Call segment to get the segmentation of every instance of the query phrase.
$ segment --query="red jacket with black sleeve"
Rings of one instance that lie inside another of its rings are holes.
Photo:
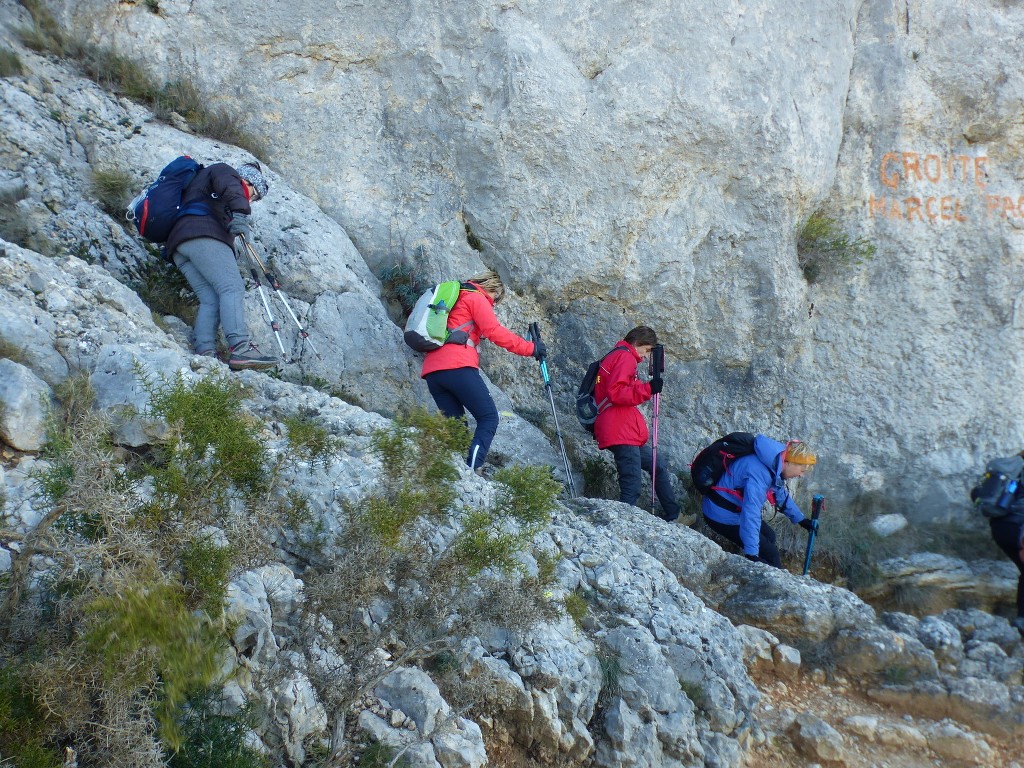
[[[645,418],[637,406],[652,398],[650,383],[638,379],[637,367],[642,359],[633,346],[622,340],[615,345],[626,348],[613,350],[604,360],[600,368],[594,389],[594,397],[601,410],[594,424],[594,434],[600,450],[615,445],[642,446],[648,441],[649,433]],[[607,405],[600,405],[607,400]]]
[[[468,322],[469,343],[465,345],[452,343],[445,344],[439,349],[426,353],[421,372],[421,378],[436,371],[468,367],[479,368],[479,345],[482,337],[511,352],[524,357],[533,355],[534,343],[519,336],[502,326],[493,309],[494,301],[479,285],[469,282],[470,289],[463,288],[448,317],[448,329],[454,329]]]

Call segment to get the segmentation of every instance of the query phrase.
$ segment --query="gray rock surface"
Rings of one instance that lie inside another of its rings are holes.
[[[641,320],[659,329],[669,348],[668,383],[662,409],[662,442],[681,462],[718,434],[742,428],[809,439],[822,450],[818,473],[836,499],[876,503],[925,520],[962,513],[966,488],[989,456],[1015,446],[1023,425],[1013,406],[1024,364],[1015,354],[1024,333],[1021,285],[991,276],[1013,274],[1023,231],[1019,111],[1024,81],[1017,72],[1024,12],[1016,3],[982,0],[967,8],[954,0],[837,0],[822,14],[819,0],[757,0],[740,5],[601,2],[489,4],[475,0],[350,8],[304,0],[269,7],[257,0],[163,1],[155,14],[142,3],[49,0],[46,4],[74,32],[147,61],[159,77],[186,76],[266,141],[269,164],[340,224],[371,271],[401,263],[436,281],[492,265],[507,275],[512,292],[508,316],[518,330],[538,316],[548,332],[559,402],[568,414],[575,383],[587,362]],[[314,248],[304,232],[294,247],[273,248],[270,219],[262,212],[257,228],[320,333],[329,335],[353,385],[367,386],[370,368],[344,343],[355,336],[386,351],[395,333],[367,323],[362,298],[338,306],[339,294],[302,284],[306,272],[328,268],[344,241]],[[873,258],[831,255],[802,266],[795,247],[800,228],[815,210],[836,220],[842,233],[875,245]],[[487,369],[513,400],[543,408],[516,361],[488,354]],[[588,439],[575,429],[571,441],[585,454]],[[395,369],[395,381],[408,381],[406,361]],[[78,155],[93,150],[86,135]]]
[[[0,359],[0,438],[9,445],[21,451],[38,451],[46,441],[46,415],[51,403],[52,393],[49,386],[29,369],[11,360]]]

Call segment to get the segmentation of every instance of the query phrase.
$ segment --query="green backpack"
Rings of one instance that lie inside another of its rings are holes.
[[[417,301],[405,325],[404,339],[408,346],[419,352],[431,352],[448,343],[466,344],[469,338],[465,328],[472,324],[472,321],[449,331],[447,324],[449,315],[458,298],[463,285],[458,281],[447,281],[436,285],[424,292]]]

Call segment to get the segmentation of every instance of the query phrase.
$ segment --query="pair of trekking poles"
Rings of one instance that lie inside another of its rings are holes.
[[[273,331],[284,362],[292,362],[285,348],[281,336],[281,327],[274,315],[263,284],[257,271],[257,267],[261,271],[268,286],[274,290],[277,297],[296,326],[303,344],[307,344],[319,360],[321,355],[309,337],[309,333],[299,320],[281,289],[280,284],[275,274],[269,271],[245,235],[239,235],[239,239],[249,262],[251,275],[254,281],[263,305],[268,323]]]

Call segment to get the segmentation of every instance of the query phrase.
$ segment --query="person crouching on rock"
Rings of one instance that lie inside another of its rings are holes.
[[[201,168],[182,195],[182,207],[201,201],[210,210],[208,215],[184,215],[176,221],[167,240],[165,254],[183,274],[200,301],[194,328],[194,350],[197,355],[216,356],[216,341],[218,326],[222,327],[229,349],[226,362],[232,370],[269,368],[278,365],[278,359],[263,354],[251,341],[244,317],[244,300],[245,287],[236,262],[233,241],[237,235],[250,236],[250,205],[266,195],[269,188],[258,163],[250,162],[236,169],[222,162]]]
[[[441,412],[449,418],[464,418],[467,410],[473,415],[477,425],[467,455],[467,465],[477,471],[482,467],[498,427],[499,413],[479,370],[479,347],[481,339],[485,338],[516,355],[541,359],[546,351],[542,340],[535,343],[522,338],[505,328],[494,313],[494,306],[502,300],[505,290],[500,276],[492,270],[488,270],[463,282],[460,293],[448,316],[448,328],[454,331],[447,342],[438,349],[426,353],[421,372],[430,393]]]
[[[650,354],[657,342],[656,333],[646,325],[631,330],[602,361],[594,387],[594,399],[599,405],[599,413],[594,424],[594,435],[600,450],[609,450],[613,454],[618,474],[621,502],[635,506],[640,496],[643,470],[650,474],[653,466],[653,448],[648,442],[649,432],[645,417],[637,407],[662,391],[663,381],[659,376],[649,382],[640,380],[637,374],[638,364]],[[680,510],[674,494],[664,454],[658,454],[655,476],[655,490],[663,511],[662,519],[671,522],[679,518]]]
[[[753,561],[764,562],[777,568],[782,567],[774,529],[762,518],[762,508],[767,500],[794,523],[808,530],[812,527],[811,521],[804,516],[790,494],[784,481],[805,475],[816,462],[816,456],[804,442],[792,440],[785,444],[759,434],[754,441],[754,453],[734,460],[726,469],[715,488],[716,493],[704,496],[702,503],[703,518],[710,529],[741,547],[746,557]]]

